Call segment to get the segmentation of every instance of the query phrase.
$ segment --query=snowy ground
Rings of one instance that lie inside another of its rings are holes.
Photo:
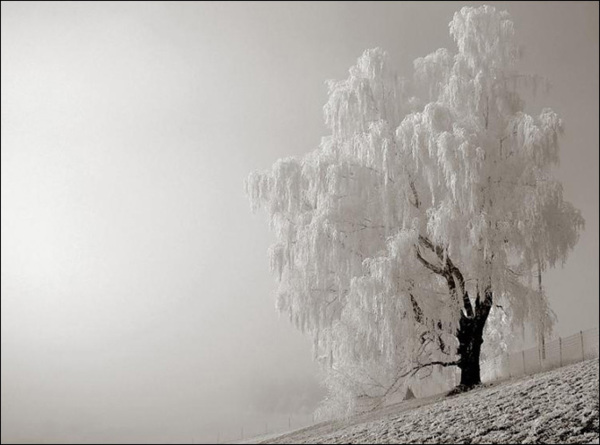
[[[599,443],[599,365],[597,359],[543,373],[525,377],[474,390],[468,393],[452,397],[434,397],[391,406],[379,411],[355,417],[347,421],[328,422],[265,440],[259,443],[566,443]]]

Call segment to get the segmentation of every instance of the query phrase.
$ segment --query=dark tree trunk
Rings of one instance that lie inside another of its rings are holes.
[[[457,351],[460,357],[458,365],[461,371],[461,377],[460,386],[466,390],[481,383],[480,370],[480,360],[481,346],[483,342],[483,332],[489,313],[491,307],[492,297],[491,292],[486,292],[485,298],[482,303],[478,297],[476,301],[474,315],[470,317],[462,313],[458,333],[459,346]]]
[[[483,300],[478,290],[474,308],[466,290],[464,277],[459,269],[452,261],[443,247],[436,245],[427,237],[419,234],[419,243],[416,247],[416,257],[429,270],[446,279],[451,297],[462,298],[462,309],[457,336],[459,343],[457,352],[460,358],[457,363],[452,361],[452,365],[457,365],[461,370],[461,379],[459,390],[469,389],[481,383],[480,370],[480,360],[481,346],[483,342],[483,331],[492,305],[493,297],[490,284],[485,288]],[[442,265],[430,261],[421,254],[420,247],[426,248],[431,252],[435,253]],[[421,322],[424,314],[411,294],[411,300],[416,321]],[[413,183],[411,186],[415,199],[415,206],[419,209],[419,200]],[[439,344],[441,348],[443,352],[443,344]]]
[[[458,353],[460,357],[459,363],[459,367],[461,371],[461,375],[460,386],[468,388],[477,385],[481,383],[480,372],[480,359],[481,345],[483,342],[483,330],[478,328],[475,319],[462,316],[460,322],[460,326],[458,334],[459,345],[458,349]]]

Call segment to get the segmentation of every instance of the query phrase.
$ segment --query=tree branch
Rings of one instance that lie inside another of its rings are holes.
[[[465,281],[463,276],[459,269],[454,264],[448,255],[444,255],[444,250],[441,246],[436,245],[423,235],[419,235],[419,242],[432,251],[435,252],[439,259],[444,264],[444,268],[437,268],[434,270],[431,266],[436,267],[429,263],[425,264],[424,257],[420,256],[420,252],[417,251],[417,257],[425,266],[437,273],[445,277],[448,282],[449,286],[453,292],[461,294],[464,308],[468,317],[473,317],[474,313],[470,299],[465,289]],[[460,289],[456,290],[456,281],[458,282]]]
[[[410,372],[415,373],[421,369],[426,368],[424,367],[434,366],[438,365],[443,367],[458,366],[459,362],[458,361],[448,362],[437,361],[433,361],[425,364],[421,364],[412,369],[409,373],[408,372],[405,376],[409,374]]]
[[[441,261],[444,262],[444,253],[443,249],[439,246],[435,245],[430,239],[425,236],[421,235],[419,235],[419,242],[423,245],[431,250],[436,253],[436,254]]]
[[[410,296],[412,306],[414,315],[415,315],[415,319],[418,323],[422,323],[423,317],[423,312],[421,308],[419,306],[416,300],[412,294],[409,294]]]
[[[506,314],[506,312],[503,306],[501,305],[495,304],[494,306],[500,309]]]
[[[413,206],[415,206],[418,210],[420,207],[420,201],[417,193],[416,188],[413,181],[411,179],[410,181],[410,185],[413,195],[414,199]]]
[[[487,316],[492,306],[493,302],[493,294],[491,289],[488,285],[484,292],[484,298],[482,302],[478,293],[476,304],[476,312],[477,316],[483,316],[483,315]]]
[[[439,267],[434,265],[423,258],[418,247],[419,246],[415,246],[416,256],[417,254],[417,259],[427,268],[433,272],[439,275],[446,276],[447,275],[443,269]]]
[[[379,408],[383,403],[385,398],[392,390],[401,379],[410,375],[413,375],[421,369],[432,366],[441,366],[443,367],[458,366],[459,362],[458,361],[448,362],[437,361],[433,361],[425,364],[420,364],[408,371],[402,374],[398,375],[392,384],[388,388],[384,393],[380,400],[372,409],[373,410]]]

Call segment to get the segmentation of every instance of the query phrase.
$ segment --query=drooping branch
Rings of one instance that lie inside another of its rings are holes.
[[[415,317],[415,321],[427,329],[421,335],[421,346],[418,354],[419,356],[421,352],[429,343],[436,342],[439,348],[442,353],[448,355],[449,353],[447,346],[442,337],[439,331],[442,331],[442,325],[440,321],[435,322],[429,325],[426,322],[423,311],[414,297],[412,293],[409,294],[413,311]],[[436,324],[438,329],[436,332]],[[429,339],[425,338],[429,335]]]
[[[433,366],[440,366],[444,367],[459,366],[459,361],[444,362],[440,361],[434,361],[424,364],[420,364],[403,373],[398,375],[393,382],[384,393],[380,400],[372,409],[377,409],[384,401],[386,396],[388,396],[393,391],[400,380],[406,377],[412,376],[422,369]]]

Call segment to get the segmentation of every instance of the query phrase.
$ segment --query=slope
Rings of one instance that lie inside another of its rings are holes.
[[[327,422],[270,439],[260,443],[541,443],[598,443],[599,433],[599,371],[598,358],[573,365],[534,375],[482,387],[461,395],[417,400],[393,406],[380,411],[354,417],[345,421]]]

